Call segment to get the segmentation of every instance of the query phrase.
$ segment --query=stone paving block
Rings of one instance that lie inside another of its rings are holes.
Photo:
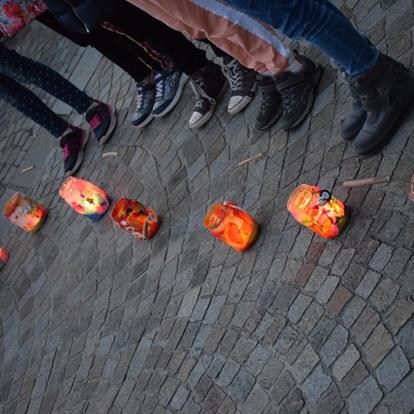
[[[370,413],[377,404],[382,398],[383,394],[375,380],[372,376],[371,376],[366,379],[354,390],[350,396],[349,401],[349,413],[352,414],[366,414]]]
[[[395,388],[401,381],[410,371],[410,364],[400,347],[395,347],[393,351],[388,355],[378,367],[375,372],[378,379],[379,384],[388,392]]]
[[[355,249],[342,249],[336,257],[331,270],[334,275],[340,276],[344,274],[348,267],[355,253]]]
[[[255,382],[254,377],[244,370],[242,368],[237,374],[231,384],[227,389],[227,390],[230,395],[235,401],[242,402],[246,399],[253,387]]]
[[[325,280],[321,287],[318,291],[316,296],[316,300],[320,303],[322,304],[327,303],[335,290],[339,282],[339,278],[338,277],[328,276]]]
[[[345,376],[353,367],[360,358],[360,354],[357,348],[351,343],[347,348],[338,358],[335,362],[332,369],[333,374],[338,381],[341,381]]]
[[[312,297],[306,296],[300,293],[292,304],[289,310],[288,315],[289,320],[295,323],[299,322],[303,314],[306,310],[312,301]]]
[[[355,341],[359,346],[363,345],[366,340],[370,334],[376,327],[380,319],[378,314],[375,310],[370,307],[366,307],[354,324],[351,329],[351,333],[355,339]]]
[[[393,248],[383,243],[379,246],[374,255],[369,263],[370,267],[375,270],[378,271],[382,271],[390,260],[393,253]]]
[[[195,305],[197,301],[200,290],[200,287],[196,287],[190,291],[185,294],[182,301],[180,309],[178,313],[178,317],[189,317],[192,313]]]
[[[414,408],[414,396],[412,391],[414,384],[414,374],[412,373],[409,375],[385,398],[384,403],[391,407],[392,407],[392,412],[399,413],[411,413]]]
[[[235,376],[240,369],[240,364],[239,364],[235,362],[230,359],[227,359],[216,381],[217,384],[222,388],[227,386],[230,385]]]
[[[386,354],[394,347],[394,342],[391,335],[382,324],[379,324],[372,333],[362,348],[362,351],[365,356],[365,359],[371,367],[377,367]]]
[[[390,279],[383,279],[378,285],[372,294],[370,298],[370,302],[381,312],[385,311],[391,304],[395,298],[399,290],[399,286]]]
[[[270,391],[270,396],[273,404],[279,405],[286,396],[295,386],[295,382],[292,376],[289,372],[285,370],[279,377],[275,383]]]
[[[309,343],[299,356],[292,367],[291,371],[293,376],[298,384],[301,384],[311,372],[315,366],[316,366],[320,359],[318,355]]]
[[[269,397],[260,387],[256,385],[253,389],[244,403],[241,408],[241,412],[248,414],[253,412],[262,413],[269,401]]]
[[[346,329],[339,324],[332,332],[328,339],[324,344],[320,351],[320,355],[323,362],[328,366],[332,364],[335,360],[342,352],[345,348],[347,344],[349,335]]]
[[[349,290],[342,286],[338,286],[337,288],[331,297],[327,305],[327,310],[328,308],[329,312],[336,316],[338,316],[339,315],[346,304],[351,298],[352,294]]]
[[[362,298],[367,299],[372,292],[376,286],[378,282],[381,277],[381,275],[371,270],[368,270],[355,292],[356,293],[362,297]]]
[[[318,365],[312,373],[303,384],[302,388],[307,398],[307,402],[311,407],[315,405],[324,392],[328,389],[332,381],[332,380],[329,376],[325,374],[321,365]]]

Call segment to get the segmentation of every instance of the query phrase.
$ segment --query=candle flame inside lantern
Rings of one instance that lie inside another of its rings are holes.
[[[116,204],[112,212],[112,218],[120,227],[141,240],[151,239],[158,229],[161,219],[157,213],[153,210],[144,206],[143,204],[135,200],[131,200],[126,198],[121,198]]]
[[[46,207],[41,204],[37,203],[21,194],[18,193],[13,195],[6,204],[3,211],[4,215],[14,224],[20,227],[26,231],[32,233],[36,232],[41,226],[47,215],[48,211]]]
[[[110,203],[106,194],[103,190],[91,183],[85,180],[74,178],[76,177],[68,177],[62,185],[60,189],[59,194],[76,212],[85,216],[93,220],[98,220],[105,214],[109,207]]]
[[[228,202],[214,204],[207,213],[204,219],[204,225],[214,237],[222,241],[237,251],[242,252],[248,249],[257,239],[259,232],[259,225],[252,216],[242,209]]]
[[[344,203],[332,196],[328,197],[327,199],[321,198],[321,193],[328,193],[327,191],[323,192],[319,187],[302,184],[294,190],[288,201],[288,210],[298,222],[309,228],[324,238],[332,238],[337,237],[346,225],[346,216]]]
[[[3,248],[0,248],[0,269],[8,262],[9,256],[8,252]]]

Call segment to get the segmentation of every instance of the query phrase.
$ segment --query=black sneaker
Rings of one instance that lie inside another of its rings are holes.
[[[241,65],[237,60],[230,57],[223,57],[224,69],[230,84],[231,94],[228,106],[228,112],[233,115],[237,114],[247,107],[254,97],[257,89],[257,82],[256,78],[257,74],[256,72]]]
[[[298,73],[284,72],[276,77],[277,86],[282,96],[283,105],[282,128],[287,131],[297,128],[302,124],[310,112],[313,106],[315,98],[315,90],[321,78],[322,70],[320,66],[315,64],[309,59],[301,55],[297,55],[297,59],[304,67],[303,71]]]
[[[213,114],[218,100],[226,84],[226,78],[223,74],[219,66],[212,62],[209,62],[206,66],[195,74],[191,76],[190,84],[194,92],[196,101],[194,112],[191,116],[189,123],[190,128],[199,128],[206,124]]]
[[[117,122],[115,111],[111,106],[98,101],[95,101],[94,103],[85,115],[85,119],[90,125],[93,132],[98,143],[102,145],[108,141],[112,134],[116,126]]]
[[[275,80],[272,77],[259,75],[258,79],[262,102],[261,101],[260,111],[256,120],[255,128],[259,130],[266,130],[276,123],[276,122],[281,116],[283,111],[282,98],[277,88]]]
[[[159,118],[168,114],[178,103],[182,95],[183,89],[188,79],[188,76],[175,68],[171,67],[157,73],[154,78],[155,86],[155,102],[152,111],[154,117]]]
[[[79,168],[82,162],[83,157],[84,153],[84,149],[88,139],[88,133],[84,130],[76,127],[70,126],[60,139],[59,142],[60,147],[63,149],[64,167],[65,175],[73,175]]]
[[[141,128],[149,124],[154,118],[153,109],[155,101],[155,87],[154,83],[151,82],[143,84],[136,84],[137,88],[136,109],[133,116],[131,123],[134,127]]]

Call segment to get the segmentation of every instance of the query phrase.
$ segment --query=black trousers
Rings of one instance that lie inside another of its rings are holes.
[[[128,73],[136,82],[140,82],[145,78],[153,71],[161,71],[166,65],[171,64],[168,58],[160,55],[159,58],[152,57],[144,45],[134,42],[126,37],[103,28],[99,26],[91,34],[81,34],[75,33],[67,29],[59,23],[51,13],[48,11],[38,16],[37,20],[52,30],[67,38],[76,44],[82,47],[92,46],[96,49],[103,55]]]

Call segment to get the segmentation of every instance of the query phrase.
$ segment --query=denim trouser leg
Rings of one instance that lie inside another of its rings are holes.
[[[80,90],[74,85],[52,69],[38,62],[23,56],[14,51],[7,48],[0,43],[0,74],[1,74],[20,83],[34,84],[70,106],[81,114],[85,113],[93,101],[87,94]]]
[[[6,76],[0,75],[0,99],[9,103],[35,122],[43,127],[56,137],[60,137],[68,127],[68,124],[61,118],[52,111],[32,92],[14,80]]]
[[[273,26],[290,38],[303,38],[317,46],[336,62],[339,66],[343,67],[348,75],[353,76],[362,74],[374,66],[378,57],[378,50],[374,47],[356,30],[348,19],[333,5],[327,0],[224,0],[230,5]]]

